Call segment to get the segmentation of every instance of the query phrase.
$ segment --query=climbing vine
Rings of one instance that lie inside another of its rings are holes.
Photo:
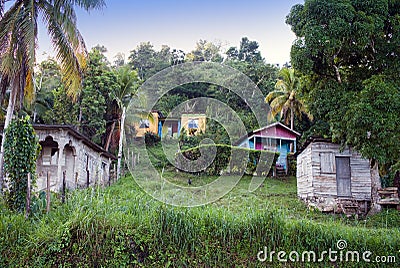
[[[23,211],[25,207],[27,188],[27,179],[28,173],[32,173],[31,180],[31,186],[35,184],[36,161],[40,148],[38,141],[33,128],[30,122],[30,118],[28,116],[20,119],[13,120],[6,130],[5,135],[6,138],[4,146],[4,168],[7,175],[6,181],[8,186],[6,190],[5,197],[7,206],[12,210],[17,211]]]

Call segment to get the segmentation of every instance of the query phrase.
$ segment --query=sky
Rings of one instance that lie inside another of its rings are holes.
[[[162,45],[167,45],[173,49],[181,49],[187,53],[193,50],[200,39],[222,44],[224,51],[232,46],[239,47],[241,38],[246,37],[259,43],[259,49],[266,62],[272,64],[283,64],[290,61],[290,48],[295,36],[291,31],[289,26],[285,24],[285,19],[293,5],[305,2],[301,0],[140,0],[106,0],[106,7],[101,10],[93,10],[88,12],[78,9],[77,14],[78,27],[89,49],[99,44],[104,46],[109,50],[106,54],[111,62],[117,53],[123,53],[127,59],[131,50],[135,49],[140,43],[150,41],[156,50],[160,49]],[[54,54],[44,26],[39,25],[39,44],[37,58],[40,61]]]

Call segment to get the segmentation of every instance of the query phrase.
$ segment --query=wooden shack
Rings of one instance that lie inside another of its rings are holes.
[[[370,205],[371,197],[371,177],[369,160],[364,158],[358,153],[351,148],[346,148],[342,151],[339,145],[331,142],[325,139],[312,139],[307,142],[305,149],[297,156],[297,189],[298,197],[305,201],[309,207],[314,207],[321,211],[350,214],[358,213],[366,213]]]
[[[299,133],[291,129],[279,122],[275,122],[262,128],[252,131],[245,136],[241,137],[234,145],[236,145],[240,147],[244,147],[257,150],[263,150],[278,151],[280,154],[276,164],[277,171],[282,169],[284,174],[287,174],[288,168],[288,153],[296,153],[296,142],[297,138],[301,136]]]

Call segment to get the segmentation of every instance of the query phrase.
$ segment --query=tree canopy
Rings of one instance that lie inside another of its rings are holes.
[[[400,110],[398,98],[400,90],[399,67],[400,45],[400,2],[389,0],[366,1],[360,0],[306,0],[305,3],[293,6],[286,20],[297,37],[291,49],[292,66],[304,75],[304,86],[302,90],[307,99],[311,112],[317,121],[324,121],[329,123],[333,140],[354,146],[366,157],[378,160],[381,164],[396,161],[400,158],[400,149],[397,144],[399,139],[400,125],[396,117],[400,114]]]

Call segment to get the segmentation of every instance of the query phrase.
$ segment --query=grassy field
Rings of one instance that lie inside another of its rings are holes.
[[[148,170],[135,170],[134,177],[126,176],[109,188],[96,188],[76,191],[68,194],[67,204],[54,200],[50,214],[43,213],[45,206],[43,200],[36,201],[36,212],[27,220],[22,215],[9,212],[0,204],[0,267],[218,267],[263,267],[267,266],[298,267],[369,267],[371,263],[361,262],[332,262],[328,259],[318,262],[279,262],[276,258],[272,261],[260,262],[256,255],[261,251],[319,251],[335,249],[338,240],[346,240],[348,250],[363,252],[370,251],[376,256],[395,256],[398,265],[400,244],[399,215],[397,211],[389,210],[371,218],[359,219],[349,219],[340,215],[331,215],[307,210],[306,206],[296,198],[296,183],[294,177],[278,179],[267,178],[259,189],[249,193],[248,188],[251,178],[247,176],[243,177],[232,191],[214,203],[194,208],[184,208],[167,205],[155,200],[142,190],[136,182],[149,177]],[[188,176],[192,179],[192,187],[203,185],[215,179],[215,177],[190,175],[176,172],[170,168],[164,167],[163,178],[180,185],[187,185]],[[386,267],[395,267],[395,263],[388,263]],[[386,265],[374,263],[375,268]]]
[[[228,194],[211,205],[225,208],[230,212],[240,212],[250,207],[254,210],[277,209],[290,218],[299,219],[307,219],[319,222],[333,222],[342,224],[348,226],[359,226],[369,228],[393,228],[395,229],[400,227],[400,213],[393,209],[387,209],[377,215],[370,217],[347,217],[342,214],[332,214],[322,213],[318,211],[310,211],[304,203],[297,198],[296,177],[266,178],[261,186],[255,192],[249,192],[248,188],[251,180],[251,176],[244,176],[229,194]],[[217,179],[217,176],[195,175],[176,172],[173,167],[166,165],[167,161],[163,154],[163,150],[161,146],[148,147],[148,154],[151,161],[158,171],[163,174],[163,178],[175,184],[182,186],[186,186],[189,178],[192,183],[191,187],[196,187],[205,185]],[[146,178],[150,175],[145,172],[141,172],[137,170],[134,175],[139,181],[142,177]]]

